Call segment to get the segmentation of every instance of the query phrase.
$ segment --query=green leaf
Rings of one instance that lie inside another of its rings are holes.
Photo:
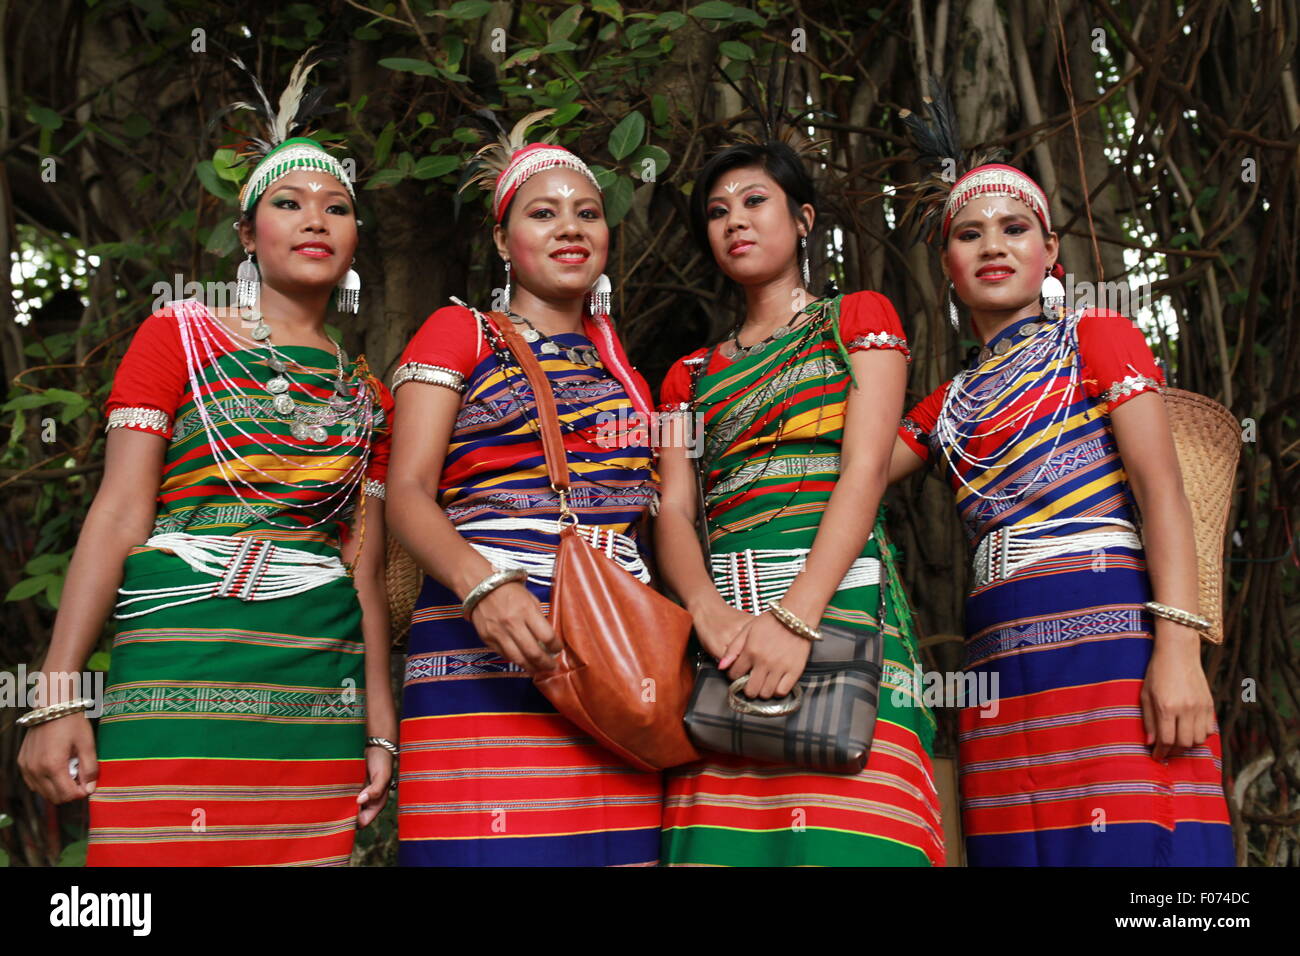
[[[702,3],[690,9],[690,14],[696,18],[703,19],[730,20],[735,14],[736,9],[733,5],[722,0],[708,0],[708,2]]]
[[[51,109],[34,105],[29,107],[28,114],[30,119],[44,130],[53,131],[59,129],[63,124],[63,119],[58,113]]]
[[[559,108],[548,120],[549,124],[553,127],[559,127],[569,122],[573,119],[583,110],[583,106],[578,103],[569,103]]]
[[[470,127],[458,127],[452,134],[452,138],[458,142],[469,144],[479,143],[480,137],[477,131]]]
[[[444,16],[449,19],[456,20],[462,20],[479,19],[491,12],[491,4],[485,0],[460,0],[447,11],[435,11],[433,15],[438,16]]]
[[[838,82],[854,82],[854,77],[848,75],[836,74],[823,72],[819,74],[819,79],[829,79]]]
[[[375,165],[381,167],[387,162],[392,146],[396,131],[394,123],[390,121],[381,132],[376,142],[374,161]]]
[[[88,670],[93,671],[108,671],[111,660],[111,656],[110,652],[102,651],[98,651],[91,655],[86,665]]]
[[[146,117],[137,113],[127,117],[123,124],[123,130],[126,135],[134,139],[139,139],[148,135],[152,130],[152,125]]]
[[[217,173],[212,160],[201,160],[196,166],[196,176],[207,191],[226,202],[236,202],[238,197],[238,191],[227,181],[221,178]]]
[[[14,821],[12,817],[4,813],[0,813],[0,829],[6,828],[12,825]]]
[[[372,26],[368,25],[363,25],[354,31],[353,36],[356,40],[364,42],[372,42],[380,39],[382,35],[379,31]]]
[[[614,180],[609,188],[604,192],[605,214],[608,227],[612,228],[619,223],[631,207],[633,196],[633,181],[625,176],[619,175]]]
[[[687,17],[683,14],[677,11],[669,11],[658,16],[651,24],[651,28],[657,30],[674,31],[678,29],[687,22]]]
[[[460,157],[444,155],[440,156],[424,156],[415,164],[412,174],[415,179],[431,179],[445,175],[457,169],[460,164]]]
[[[224,257],[228,255],[235,249],[239,242],[238,235],[234,230],[230,228],[229,222],[223,221],[214,225],[209,232],[204,244],[204,250],[219,257]]]
[[[435,65],[423,60],[407,58],[383,58],[378,61],[380,66],[396,71],[413,73],[424,76],[436,77],[440,75],[439,70]]]
[[[1174,236],[1170,241],[1171,248],[1183,248],[1187,246],[1195,246],[1197,242],[1197,238],[1193,232],[1181,232]]]
[[[54,609],[58,609],[65,580],[65,576],[59,575],[53,577],[46,589],[46,599]]]
[[[579,48],[577,45],[570,41],[564,40],[559,40],[547,44],[538,51],[540,55],[551,55],[563,52],[570,52]]]
[[[453,35],[445,38],[444,43],[446,54],[446,66],[448,70],[453,72],[458,71],[464,55],[465,45],[463,39],[458,36]]]
[[[719,45],[719,51],[734,60],[749,61],[754,58],[754,51],[747,45],[741,42],[728,40]]]
[[[631,154],[643,141],[645,134],[645,119],[639,111],[632,111],[619,122],[611,133],[609,139],[609,149],[614,158],[621,160]]]
[[[48,397],[45,393],[27,393],[10,400],[0,407],[0,411],[8,411],[38,407],[55,401],[56,399]],[[37,350],[34,357],[39,357],[45,353],[39,349],[39,343],[31,343]]]
[[[513,66],[530,63],[535,60],[541,55],[541,51],[536,48],[525,48],[518,51],[507,59],[502,65],[501,69],[507,69]]]
[[[602,14],[611,18],[621,24],[624,20],[624,15],[620,3],[615,0],[594,0],[591,4],[593,12]]]
[[[7,602],[17,601],[29,598],[46,589],[54,578],[52,574],[44,574],[25,579],[15,584],[6,595],[4,599]]]
[[[64,567],[68,564],[69,558],[68,554],[52,553],[46,553],[35,556],[24,565],[24,572],[33,575],[44,574]]]
[[[379,171],[371,176],[364,189],[369,190],[389,187],[401,181],[407,177],[400,169],[388,168]]]
[[[87,840],[83,839],[70,844],[64,848],[56,865],[60,867],[85,867]]]
[[[0,867],[10,867],[10,858],[8,852],[2,848],[0,848]]]
[[[232,165],[238,160],[233,149],[219,149],[214,154],[212,159],[213,167],[219,178],[238,184],[243,180],[248,171],[245,167]]]
[[[574,4],[548,24],[547,38],[549,43],[554,43],[558,41],[568,40],[578,26],[583,10],[581,4]]]
[[[643,174],[645,159],[654,160],[654,176],[657,180],[669,165],[670,159],[668,152],[659,146],[651,145],[644,145],[636,150],[630,158],[629,163],[634,177],[640,181],[651,181]]]
[[[657,126],[661,126],[667,122],[669,106],[666,98],[661,94],[656,93],[652,97],[651,102],[653,123]]]
[[[598,185],[602,192],[607,191],[612,185],[618,174],[615,170],[593,165],[589,167],[596,179]]]

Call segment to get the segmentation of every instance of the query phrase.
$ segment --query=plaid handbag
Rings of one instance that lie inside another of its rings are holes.
[[[883,628],[886,618],[888,585],[882,568],[877,630],[823,623],[818,626],[824,640],[814,643],[809,661],[790,694],[780,699],[746,698],[704,651],[700,651],[691,699],[684,718],[690,738],[698,748],[825,771],[857,773],[864,768],[869,755],[878,708],[883,659]],[[700,456],[695,459],[698,497],[697,518],[706,566],[711,564],[704,483],[706,471]],[[700,374],[712,358],[712,352],[692,368],[692,401],[696,403]]]

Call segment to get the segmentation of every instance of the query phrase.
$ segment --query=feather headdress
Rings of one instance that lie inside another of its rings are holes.
[[[229,59],[244,74],[256,96],[251,100],[236,101],[221,109],[209,124],[210,128],[223,116],[241,110],[253,112],[258,128],[257,134],[244,134],[245,138],[234,146],[238,164],[254,167],[240,194],[240,209],[247,211],[276,179],[298,168],[315,169],[332,174],[355,196],[352,184],[341,163],[308,135],[310,124],[327,110],[324,101],[327,90],[322,84],[308,89],[308,76],[323,57],[313,55],[317,47],[310,47],[296,62],[275,108],[258,78],[237,55],[231,54]]]
[[[570,168],[582,174],[599,190],[599,185],[594,175],[583,161],[564,147],[554,144],[556,133],[553,129],[535,143],[527,144],[528,130],[537,122],[554,113],[555,109],[543,109],[528,114],[518,121],[508,133],[491,110],[481,109],[475,113],[494,128],[498,139],[478,149],[472,158],[458,192],[473,184],[493,194],[493,216],[499,224],[513,196],[528,178],[542,171],[559,167]]]
[[[779,142],[788,146],[801,156],[814,159],[822,159],[829,139],[812,139],[804,128],[821,110],[810,108],[792,115],[787,108],[790,86],[791,55],[786,56],[779,85],[777,81],[777,58],[774,54],[769,60],[767,81],[762,88],[752,76],[748,77],[751,90],[743,89],[715,62],[715,68],[724,81],[739,95],[759,123],[761,132],[757,135],[746,130],[734,131],[731,141],[762,145],[769,142]]]
[[[924,177],[901,188],[899,192],[909,197],[899,222],[912,232],[913,241],[922,238],[931,243],[936,236],[943,241],[957,211],[977,195],[1004,195],[1024,201],[1050,231],[1050,212],[1045,194],[1033,179],[1018,169],[999,163],[1003,150],[995,149],[970,152],[962,150],[957,119],[949,96],[937,77],[929,77],[929,94],[923,97],[930,117],[925,118],[909,110],[900,110],[900,117],[906,125]]]

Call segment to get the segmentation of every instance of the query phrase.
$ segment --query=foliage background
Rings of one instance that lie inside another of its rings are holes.
[[[620,328],[635,361],[655,384],[672,359],[726,330],[736,318],[715,267],[689,244],[685,214],[691,173],[729,133],[753,118],[718,73],[766,78],[771,57],[793,64],[788,110],[815,109],[810,123],[830,144],[816,175],[821,199],[815,273],[845,289],[878,288],[896,303],[915,349],[908,397],[921,398],[954,370],[966,347],[947,330],[935,256],[895,234],[892,186],[914,179],[898,111],[921,106],[921,75],[937,70],[952,88],[966,143],[1003,146],[1047,188],[1066,263],[1080,280],[1155,280],[1157,311],[1140,316],[1174,383],[1223,401],[1243,423],[1243,454],[1233,499],[1227,571],[1227,642],[1206,655],[1224,735],[1226,782],[1242,865],[1300,865],[1299,660],[1296,539],[1300,334],[1295,318],[1300,122],[1296,88],[1297,7],[1286,0],[980,0],[726,3],[402,1],[370,7],[352,0],[276,4],[187,0],[0,0],[0,212],[0,257],[0,353],[7,393],[0,409],[1,669],[40,665],[70,555],[101,470],[103,406],[115,364],[164,283],[233,279],[235,174],[218,150],[232,134],[204,129],[217,108],[247,94],[222,51],[238,52],[277,97],[290,65],[309,43],[338,53],[317,72],[340,107],[327,122],[356,162],[364,229],[356,267],[364,279],[361,316],[338,321],[347,348],[386,370],[424,317],[453,294],[481,304],[501,278],[481,197],[454,197],[462,162],[479,143],[472,111],[491,106],[508,125],[529,110],[553,106],[560,140],[599,168],[615,239],[610,262]],[[956,668],[966,558],[947,489],[926,477],[891,492],[892,520],[933,667]],[[18,707],[0,708],[0,865],[76,864],[84,854],[84,806],[47,807],[24,788],[16,771]],[[357,863],[391,863],[394,840],[392,811],[359,838]],[[108,629],[90,667],[107,666]],[[939,748],[955,751],[950,713]]]

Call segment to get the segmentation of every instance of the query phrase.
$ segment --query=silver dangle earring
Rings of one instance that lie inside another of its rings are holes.
[[[947,296],[947,304],[949,319],[953,329],[956,331],[960,331],[960,317],[955,302],[954,296],[955,288],[950,280]]]
[[[586,295],[586,303],[589,314],[593,316],[602,315],[606,316],[610,315],[612,305],[611,301],[612,285],[607,275],[602,273],[594,282]]]
[[[801,261],[802,277],[805,288],[811,284],[809,258],[807,248],[807,240],[806,236],[800,236]]]
[[[511,265],[509,260],[505,260],[504,266],[505,272],[505,283],[502,300],[502,311],[508,312],[510,308],[511,292]]]
[[[1043,301],[1044,313],[1058,318],[1064,311],[1065,301],[1065,289],[1063,283],[1047,269],[1040,291],[1040,296]]]
[[[361,284],[359,274],[351,267],[338,285],[336,298],[337,310],[341,313],[357,313],[359,309],[359,295]],[[351,261],[355,262],[355,258]]]
[[[258,300],[260,288],[260,273],[256,264],[254,253],[246,250],[246,259],[238,265],[237,278],[236,305],[242,308],[252,308]]]

